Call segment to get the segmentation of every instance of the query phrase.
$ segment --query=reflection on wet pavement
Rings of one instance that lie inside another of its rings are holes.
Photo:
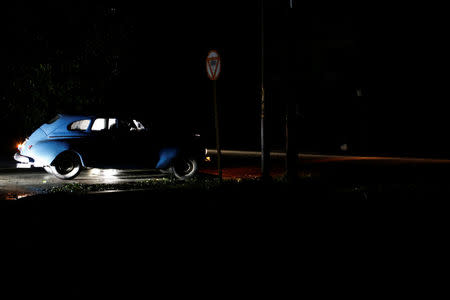
[[[151,178],[159,178],[165,176],[156,170],[129,170],[107,169],[100,169],[92,168],[94,169],[87,170],[83,172],[74,180],[70,180],[67,182],[74,182],[90,184],[111,183],[122,183],[126,182],[143,180],[147,180]]]
[[[34,193],[19,192],[19,191],[8,192],[2,191],[0,189],[0,200],[17,200],[22,198],[25,197],[33,195]]]
[[[60,180],[41,169],[13,169],[0,172],[0,200],[16,200],[34,194],[41,193],[47,189],[69,183],[90,184],[111,184],[143,181],[154,178],[160,178],[166,176],[157,170],[139,169],[129,169],[125,170],[113,169],[94,169],[83,170],[75,180]]]

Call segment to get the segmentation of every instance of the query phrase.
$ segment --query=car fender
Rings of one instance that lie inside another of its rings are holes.
[[[176,147],[167,147],[162,149],[161,149],[159,153],[159,160],[156,166],[157,169],[165,169],[169,167],[174,159],[179,156],[180,150],[180,149]]]
[[[73,150],[69,142],[58,140],[48,140],[39,142],[32,146],[30,150],[30,157],[34,158],[36,165],[46,166],[50,165],[55,159],[58,155],[65,151],[71,151],[75,153],[79,156],[80,160],[82,166],[85,167],[84,162],[82,156],[78,152]]]

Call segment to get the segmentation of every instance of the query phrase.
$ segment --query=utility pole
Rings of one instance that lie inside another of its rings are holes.
[[[368,152],[368,105],[367,100],[363,95],[361,88],[356,89],[357,102],[358,100],[359,116],[359,120],[360,120],[359,124],[360,146],[359,152],[362,154],[366,155]]]
[[[261,68],[261,113],[260,117],[261,127],[261,170],[263,182],[264,181],[270,180],[270,146],[269,146],[267,130],[268,129],[267,114],[267,105],[265,97],[264,82],[264,59],[265,61],[264,52],[264,0],[260,0],[261,6],[261,14],[260,18],[261,26],[261,60],[260,64]]]
[[[286,108],[286,178],[290,184],[297,181],[298,177],[297,171],[298,151],[297,153],[296,107],[295,90],[292,84],[293,69],[290,65],[290,61],[295,61],[295,53],[293,53],[292,49],[295,44],[291,42],[293,34],[292,10],[294,5],[293,0],[290,0],[290,5],[287,11],[286,22],[287,26],[286,31],[286,54],[284,83],[285,95],[287,101]]]

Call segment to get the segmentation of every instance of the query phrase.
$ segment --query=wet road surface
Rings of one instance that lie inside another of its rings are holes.
[[[299,154],[298,159],[298,177],[309,179],[315,179],[332,184],[337,183],[370,184],[397,183],[402,184],[429,183],[443,185],[450,185],[450,159],[394,157],[360,156],[337,155]],[[260,152],[223,150],[223,178],[256,178],[261,176],[260,161]],[[271,177],[283,176],[286,170],[285,163],[285,154],[280,152],[272,152],[271,157]],[[210,166],[202,172],[217,176],[217,170]],[[212,156],[214,163],[215,150],[208,150],[208,155]]]
[[[344,181],[358,183],[403,182],[432,182],[445,183],[449,182],[450,166],[450,160],[440,159],[392,157],[347,156],[331,155],[299,154],[299,175],[304,178],[318,178],[329,181],[330,183]],[[74,180],[60,180],[40,169],[15,169],[13,160],[0,164],[0,199],[15,199],[32,194],[39,193],[53,187],[69,183],[92,184],[111,184],[135,182],[160,178],[168,175],[162,174],[157,170],[137,170],[95,169],[85,170]],[[246,151],[222,150],[223,175],[224,179],[249,178],[260,178],[260,152]],[[285,153],[272,152],[271,157],[271,173],[273,177],[283,176],[285,169]],[[215,162],[217,152],[209,149],[207,155],[211,157],[211,162],[204,164],[201,169],[201,174],[218,175]]]
[[[5,198],[12,200],[33,194],[40,193],[52,187],[58,186],[69,183],[90,184],[115,184],[142,181],[152,179],[161,178],[166,176],[157,170],[128,170],[106,169],[91,169],[81,171],[80,175],[73,180],[61,180],[49,174],[39,167],[35,169],[0,169],[0,200]]]

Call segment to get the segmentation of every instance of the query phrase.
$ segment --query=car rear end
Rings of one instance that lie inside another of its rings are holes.
[[[51,163],[57,154],[65,149],[56,143],[57,137],[64,137],[67,133],[67,125],[74,121],[85,117],[81,116],[71,116],[59,114],[49,121],[50,122],[45,123],[32,133],[23,143],[18,145],[18,152],[14,155],[14,159],[18,162],[16,168],[46,167]]]
[[[39,127],[36,131],[21,144],[18,145],[18,152],[14,153],[14,158],[17,162],[17,168],[43,167],[44,163],[36,156],[33,150],[33,146],[37,143],[48,138],[47,134]]]

